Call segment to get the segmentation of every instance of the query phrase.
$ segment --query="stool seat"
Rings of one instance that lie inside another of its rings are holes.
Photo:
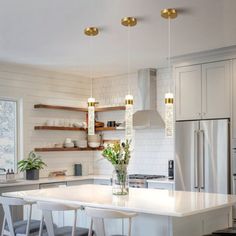
[[[234,227],[230,227],[232,228],[229,228],[221,230],[216,231],[212,233],[213,235],[218,236],[216,235],[221,236],[234,236],[232,235],[236,236],[236,228]]]
[[[70,226],[67,226],[63,227],[54,227],[54,230],[55,236],[71,236],[72,232],[72,227]],[[75,236],[88,236],[88,229],[84,228],[77,227],[75,231]],[[48,233],[44,233],[43,236],[48,236]]]
[[[24,221],[18,221],[13,223],[13,227],[15,234],[26,234],[27,225],[27,221],[26,220]],[[29,231],[30,235],[32,233],[38,232],[40,227],[40,221],[38,220],[31,220],[30,223],[29,227]],[[8,231],[9,231],[9,228],[7,223],[6,222],[4,229]]]

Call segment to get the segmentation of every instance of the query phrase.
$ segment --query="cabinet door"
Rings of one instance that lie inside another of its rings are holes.
[[[201,117],[201,65],[196,65],[192,66],[189,66],[176,68],[176,120],[189,120],[200,119]]]
[[[230,61],[222,61],[218,62],[208,63],[202,65],[202,119],[223,118],[230,118],[230,78],[231,78],[230,71]]]
[[[159,183],[161,182],[157,183],[158,182],[154,183],[150,182],[148,184],[148,188],[158,189],[167,190],[174,190],[174,184],[170,183]]]
[[[235,139],[236,139],[236,59],[234,60],[233,61],[233,82],[232,80],[233,87],[233,91],[232,108],[232,138]]]

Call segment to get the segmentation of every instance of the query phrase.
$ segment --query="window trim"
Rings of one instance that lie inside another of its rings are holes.
[[[15,140],[16,144],[15,155],[14,166],[14,170],[15,174],[18,174],[18,171],[17,164],[19,160],[23,159],[23,120],[23,102],[22,98],[10,97],[6,97],[0,96],[0,100],[16,102],[16,133]]]

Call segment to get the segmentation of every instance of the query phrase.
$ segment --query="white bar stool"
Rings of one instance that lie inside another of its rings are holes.
[[[89,229],[85,228],[76,227],[77,221],[77,212],[80,208],[80,206],[75,206],[66,204],[62,204],[50,202],[37,202],[37,204],[38,208],[42,210],[42,213],[43,219],[46,225],[47,233],[48,236],[55,236],[60,235],[60,236],[64,235],[81,236],[88,236]],[[54,211],[74,211],[74,217],[73,226],[56,227],[53,223],[53,219],[52,212]],[[42,233],[42,228],[40,228],[40,236]]]
[[[27,235],[38,233],[40,228],[40,221],[38,220],[31,220],[32,208],[33,202],[28,202],[21,199],[15,198],[4,197],[0,197],[0,205],[1,203],[4,211],[4,216],[1,233],[1,236],[5,235],[14,236],[20,235],[21,236],[29,236]],[[30,206],[29,207],[29,213],[28,218],[29,219],[20,221],[14,222],[13,221],[11,211],[11,207],[14,206],[24,206],[26,205]]]
[[[131,222],[133,217],[137,216],[137,213],[130,213],[118,211],[103,209],[98,208],[94,208],[86,207],[85,209],[86,213],[90,218],[91,216],[91,223],[89,231],[89,236],[92,236],[93,231],[93,225],[95,224],[97,232],[95,232],[95,235],[100,236],[106,236],[104,221],[104,219],[128,219],[129,223],[128,228],[128,236],[131,236]],[[116,236],[125,236],[123,231],[122,234],[123,235],[113,235]]]

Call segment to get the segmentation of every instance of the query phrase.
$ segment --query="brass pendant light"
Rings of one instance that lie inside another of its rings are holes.
[[[173,126],[173,122],[174,114],[173,116],[174,111],[173,107],[174,99],[174,95],[169,90],[169,92],[165,94],[165,132],[167,137],[172,137],[173,135],[174,128]],[[172,73],[171,66],[171,61],[170,63],[171,57],[171,28],[170,26],[171,20],[176,18],[178,14],[177,15],[177,10],[173,8],[168,8],[170,9],[164,9],[161,11],[161,15],[163,18],[168,20],[168,67],[170,77]]]
[[[92,97],[88,98],[88,135],[94,135],[95,131],[95,106],[96,102],[94,97],[93,99],[93,95],[92,91],[93,91],[92,85],[92,81],[93,81],[91,68],[90,67],[91,91],[91,96]],[[88,27],[84,29],[84,34],[87,36],[93,37],[98,35],[99,33],[99,29],[95,27]],[[92,54],[92,47],[91,49],[90,48]]]
[[[126,27],[128,28],[128,68],[127,72],[128,78],[128,93],[125,97],[125,104],[126,108],[125,117],[125,139],[128,140],[132,140],[133,136],[133,103],[134,103],[133,99],[133,95],[131,95],[130,88],[130,27],[134,27],[137,23],[137,19],[134,17],[125,17],[121,19],[121,24]]]
[[[161,16],[166,19],[174,19],[176,18],[178,14],[177,15],[177,10],[173,8],[168,8],[170,9],[165,9],[161,10]]]

